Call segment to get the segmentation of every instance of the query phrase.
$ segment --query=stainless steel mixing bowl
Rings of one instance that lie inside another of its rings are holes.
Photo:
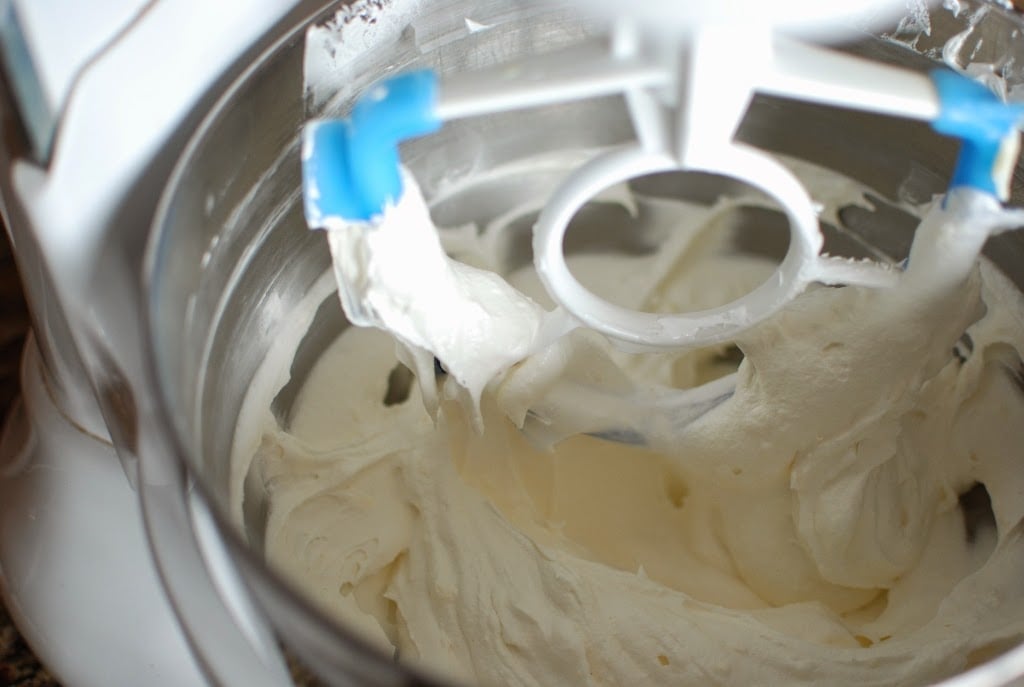
[[[301,216],[298,131],[308,116],[343,112],[354,95],[387,72],[427,64],[446,73],[571,44],[592,31],[554,3],[537,0],[354,2],[337,20],[361,45],[338,68],[339,97],[325,105],[314,104],[303,90],[304,26],[295,26],[226,89],[185,150],[166,189],[152,233],[146,295],[149,307],[149,353],[167,423],[185,464],[209,503],[242,571],[282,639],[327,682],[338,684],[404,684],[430,681],[375,650],[351,632],[330,622],[265,565],[260,554],[259,504],[247,504],[244,527],[230,518],[228,456],[243,397],[268,349],[289,324],[289,316],[330,263],[323,235],[308,230]],[[755,100],[738,136],[760,147],[836,169],[893,201],[921,202],[944,189],[957,148],[922,124],[768,98]],[[408,144],[402,152],[430,199],[441,187],[514,160],[549,151],[604,146],[626,141],[632,135],[622,100],[611,98],[457,122],[434,136]],[[934,9],[927,34],[919,20],[886,38],[865,37],[844,49],[918,69],[933,67],[948,39],[974,25],[973,33],[964,34],[960,54],[991,63],[1010,89],[1024,82],[1024,44],[1016,37],[1024,23],[1006,10],[961,0],[959,13]],[[894,205],[880,203],[876,212],[852,206],[841,213],[843,226],[828,229],[833,250],[855,252],[869,244],[898,260],[906,254],[913,233],[914,219]],[[524,183],[510,189],[480,188],[434,207],[438,221],[451,224],[495,214],[544,189]],[[334,298],[327,298],[291,369],[294,380],[274,399],[274,410],[282,419],[311,362],[346,324]],[[1024,234],[1009,234],[990,241],[987,254],[1024,288]],[[1024,204],[1024,188],[1019,168],[1014,179],[1014,201]],[[996,667],[982,666],[981,684],[997,684]],[[493,27],[486,31],[468,31],[465,18]],[[325,6],[319,20],[331,18],[338,6]]]

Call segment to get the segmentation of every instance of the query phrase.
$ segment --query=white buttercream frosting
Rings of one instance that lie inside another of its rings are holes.
[[[435,356],[460,386],[468,392],[475,407],[485,385],[536,349],[545,311],[494,273],[453,260],[446,254],[431,221],[429,211],[412,175],[403,169],[404,193],[396,204],[387,208],[382,221],[363,223],[328,223],[328,239],[341,298],[348,319],[358,326],[375,326],[391,333],[403,346],[407,362],[432,388]],[[427,398],[428,406],[434,406],[434,398]]]
[[[395,233],[331,233],[336,263],[363,300],[365,322],[391,329],[406,347],[435,354],[479,403],[483,431],[474,430],[475,405],[443,399],[436,423],[424,407],[434,379],[413,386],[406,401],[385,405],[389,377],[399,361],[388,333],[349,327],[323,355],[296,401],[286,429],[265,408],[261,432],[236,439],[238,474],[246,479],[245,497],[266,506],[266,526],[258,535],[269,562],[338,621],[359,630],[385,650],[456,677],[486,685],[924,684],[983,661],[1024,639],[1023,469],[1024,409],[1019,352],[1024,344],[1024,298],[1003,274],[983,259],[965,278],[941,284],[910,278],[934,253],[918,252],[900,289],[814,288],[739,339],[739,368],[725,347],[652,355],[628,355],[582,330],[518,365],[535,347],[547,297],[529,268],[503,279],[447,259],[434,232],[422,231],[425,209],[398,204],[413,220]],[[734,395],[651,451],[578,435],[547,452],[537,448],[509,418],[524,421],[523,398],[535,398],[554,370],[613,388],[697,384],[737,370]],[[628,276],[633,307],[711,307],[753,288],[773,271],[767,260],[716,253],[708,236],[673,237],[654,255],[579,255],[569,263],[591,288],[615,292]],[[415,313],[421,303],[454,303],[442,320],[424,319]],[[389,283],[388,300],[374,300],[381,279]],[[455,336],[464,324],[473,346]],[[412,363],[422,378],[427,362]]]

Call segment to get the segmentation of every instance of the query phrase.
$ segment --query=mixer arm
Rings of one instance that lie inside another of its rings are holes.
[[[332,222],[371,221],[402,195],[398,143],[436,131],[447,120],[617,94],[625,95],[640,144],[648,152],[669,154],[683,167],[714,171],[718,160],[729,153],[734,133],[755,92],[933,122],[938,131],[968,140],[986,139],[981,148],[968,144],[953,185],[967,184],[1001,196],[1004,185],[993,177],[993,166],[1022,110],[1006,106],[975,83],[951,73],[926,75],[847,55],[753,27],[703,26],[682,41],[654,40],[625,23],[616,29],[610,49],[605,40],[594,40],[569,49],[440,78],[431,70],[412,71],[379,82],[358,100],[348,118],[310,122],[304,130],[303,169],[307,223],[318,229]],[[739,56],[734,45],[745,46]]]
[[[619,56],[609,51],[606,41],[597,40],[567,49],[451,76],[438,81],[436,85],[436,103],[433,114],[440,122],[480,115],[619,94],[634,89],[661,89],[672,83],[672,72],[658,63],[638,55]]]
[[[315,228],[324,228],[331,219],[369,221],[402,194],[397,145],[405,140],[432,133],[445,121],[499,112],[623,93],[632,89],[656,90],[668,86],[673,75],[660,64],[634,56],[626,57],[610,53],[605,41],[593,41],[569,49],[453,76],[441,82],[432,70],[409,71],[375,84],[359,99],[347,118],[308,122],[303,132],[303,170],[305,210],[308,223]]]
[[[600,40],[550,54],[444,77],[434,85],[432,116],[441,121],[615,94],[626,94],[638,138],[647,150],[670,150],[681,159],[686,159],[686,143],[691,136],[700,138],[702,147],[714,131],[722,132],[714,144],[730,140],[754,92],[901,117],[932,121],[940,116],[940,100],[932,79],[924,75],[824,48],[759,28],[726,25],[701,27],[683,40],[667,42],[642,34],[634,24],[622,21],[614,28],[611,50]],[[673,127],[663,111],[674,109],[679,113]]]

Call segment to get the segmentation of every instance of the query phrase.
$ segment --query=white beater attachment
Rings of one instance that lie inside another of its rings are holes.
[[[401,139],[433,132],[449,119],[615,94],[625,96],[637,135],[636,143],[604,152],[571,174],[546,203],[534,231],[534,262],[551,297],[581,323],[619,341],[645,347],[664,348],[704,345],[727,340],[771,315],[814,282],[892,287],[901,279],[900,271],[870,262],[857,263],[819,255],[823,240],[811,199],[800,181],[768,154],[733,138],[755,92],[931,122],[936,131],[962,139],[961,156],[950,188],[965,187],[1003,198],[1007,178],[996,180],[1007,150],[1013,148],[1024,107],[1004,104],[978,83],[948,71],[920,74],[838,53],[787,37],[756,21],[743,21],[735,11],[746,3],[732,2],[732,22],[713,17],[682,32],[641,30],[631,22],[618,23],[611,46],[597,41],[565,51],[449,78],[441,83],[431,71],[410,72],[380,83],[358,102],[349,118],[309,123],[304,133],[303,171],[307,221],[316,228],[338,221],[371,221],[403,193],[396,145]],[[769,196],[788,217],[791,235],[788,251],[773,277],[753,291],[721,307],[689,313],[658,314],[635,311],[611,303],[586,290],[569,271],[562,249],[566,227],[579,209],[606,188],[637,176],[677,170],[715,174],[739,180]]]

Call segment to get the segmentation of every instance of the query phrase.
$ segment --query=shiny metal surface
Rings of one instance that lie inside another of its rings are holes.
[[[329,266],[324,236],[307,230],[302,217],[299,189],[298,130],[307,116],[342,112],[351,98],[383,74],[403,67],[430,65],[443,72],[483,66],[530,51],[554,49],[580,40],[593,31],[550,3],[440,0],[423,9],[395,40],[371,24],[359,27],[367,42],[334,75],[342,88],[337,99],[313,105],[303,95],[303,31],[297,26],[275,51],[262,55],[249,72],[231,86],[190,141],[165,192],[151,238],[146,289],[149,318],[149,359],[166,421],[181,457],[209,501],[245,575],[284,640],[330,684],[406,684],[426,681],[328,621],[276,578],[259,559],[259,508],[247,512],[248,532],[230,524],[228,456],[240,406],[259,364],[309,289]],[[956,147],[923,124],[760,97],[751,106],[738,137],[757,146],[829,167],[865,184],[892,202],[920,202],[943,190],[956,154]],[[542,152],[603,146],[625,141],[632,135],[621,100],[601,100],[461,121],[404,148],[404,159],[417,175],[428,200],[453,185],[502,164]],[[885,40],[869,38],[845,49],[921,69],[932,68],[943,44],[974,21],[979,33],[965,36],[965,45],[987,32],[973,59],[995,45],[992,62],[1010,88],[1024,82],[1024,46],[1010,34],[1021,29],[1019,20],[990,7],[964,1],[959,17],[944,9],[934,10],[929,34],[908,29]],[[845,226],[828,233],[835,251],[855,253],[867,244],[898,261],[906,255],[915,221],[896,206],[882,203],[875,212],[853,207],[841,214]],[[493,216],[546,187],[543,179],[506,189],[482,184],[435,204],[437,222],[452,224]],[[310,363],[345,324],[332,298],[327,298],[293,365],[293,379],[301,380]],[[1024,287],[1024,237],[1010,233],[990,242],[987,253],[1020,285]],[[350,12],[351,22],[378,22],[419,4],[396,2],[364,14]],[[278,397],[273,410],[284,420],[297,385],[294,381]],[[1014,202],[1024,203],[1024,178],[1018,168],[1014,181]],[[494,25],[487,31],[469,32],[464,21],[470,6],[474,22]],[[665,179],[644,181],[656,192]],[[1000,684],[991,674],[977,684]],[[1024,673],[1023,662],[1011,666],[1011,672]]]

